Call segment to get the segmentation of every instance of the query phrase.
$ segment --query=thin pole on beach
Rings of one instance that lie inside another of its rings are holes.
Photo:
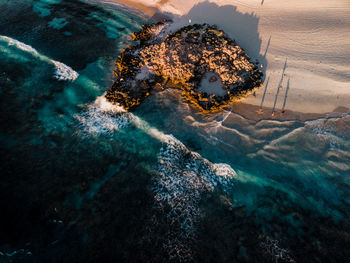
[[[265,97],[267,91],[270,78],[270,76],[269,76],[265,85],[265,87],[261,102],[259,109],[258,114],[262,114],[263,112],[263,110],[262,109]]]
[[[276,96],[275,95],[274,105],[272,111],[272,116],[275,116],[276,113],[275,110],[276,105],[280,89],[281,89],[281,88],[280,84],[277,89]]]
[[[264,53],[263,58],[266,58],[267,53],[269,49],[271,42],[271,36],[270,34],[269,40],[268,40],[266,48]]]
[[[285,108],[287,99],[288,93],[290,86],[290,78],[288,78],[287,86],[284,98],[284,102],[282,108],[282,114],[285,113]]]
[[[282,85],[284,77],[285,71],[287,67],[287,58],[285,61],[284,67],[283,69],[281,78],[277,88],[276,97],[275,95],[274,105],[272,111],[272,116],[275,116],[276,112],[275,113],[275,108],[277,103],[279,92],[282,87]]]

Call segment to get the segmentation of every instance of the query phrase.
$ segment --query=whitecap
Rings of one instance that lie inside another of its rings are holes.
[[[196,225],[203,216],[201,211],[200,204],[203,194],[214,191],[218,186],[224,192],[229,192],[233,186],[233,179],[237,173],[232,169],[230,165],[222,163],[214,164],[203,158],[199,153],[189,151],[184,144],[171,135],[167,135],[167,141],[161,149],[158,158],[157,176],[153,178],[155,197],[155,208],[167,213],[167,222],[172,225],[178,225],[180,229],[176,233],[171,230],[165,235],[169,238],[164,242],[163,247],[169,254],[169,258],[180,258],[191,261],[192,256],[191,251],[187,248],[191,245],[188,243],[195,239],[196,233],[195,229]]]
[[[48,57],[39,53],[36,49],[31,46],[12,38],[5,36],[0,35],[0,40],[7,42],[8,46],[14,46],[19,49],[23,51],[27,52],[40,59],[54,65],[55,69],[55,71],[54,76],[59,80],[68,80],[73,81],[78,78],[79,74],[70,67],[67,65],[61,62],[51,59]]]
[[[172,135],[166,134],[151,125],[134,114],[126,111],[121,107],[111,103],[102,95],[96,99],[94,103],[88,106],[87,110],[75,116],[80,123],[83,130],[91,134],[111,134],[119,129],[131,124],[145,133],[163,143],[158,156],[158,161],[156,169],[156,174],[152,179],[155,204],[154,208],[166,213],[166,221],[170,224],[178,225],[179,229],[174,232],[169,227],[169,233],[166,233],[167,238],[163,242],[163,249],[169,253],[169,258],[183,259],[184,261],[191,260],[192,255],[188,245],[195,237],[195,227],[202,216],[200,205],[203,195],[209,192],[213,192],[217,187],[227,194],[231,193],[236,172],[232,169],[230,165],[223,163],[212,163],[197,153],[188,150],[186,146]],[[158,222],[156,218],[152,218],[152,227],[157,227]]]
[[[154,208],[166,213],[166,219],[169,224],[177,224],[181,227],[178,232],[167,233],[168,239],[163,242],[164,250],[168,252],[170,258],[174,258],[191,259],[190,252],[186,244],[195,237],[195,225],[202,216],[200,204],[203,194],[214,191],[217,187],[225,193],[231,193],[236,172],[232,169],[230,165],[223,163],[212,163],[197,153],[191,151],[180,141],[173,136],[162,132],[137,116],[131,113],[127,112],[121,107],[108,102],[104,96],[99,96],[92,105],[88,106],[88,110],[76,116],[82,125],[84,130],[90,133],[107,134],[115,131],[130,124],[145,132],[147,134],[163,143],[158,156],[158,161],[156,169],[156,176],[152,178],[155,204]],[[152,222],[153,226],[158,224],[155,218]]]
[[[69,80],[73,81],[78,78],[79,74],[70,67],[65,64],[64,63],[53,60],[50,61],[54,64],[54,65],[56,69],[55,73],[55,77],[59,80]]]
[[[101,112],[113,114],[126,112],[124,108],[118,105],[115,105],[108,101],[104,95],[97,97],[93,105],[98,108]]]
[[[151,126],[145,121],[134,114],[126,111],[123,107],[114,104],[108,101],[104,95],[96,98],[93,104],[88,105],[87,110],[81,113],[76,115],[76,118],[86,125],[87,131],[97,132],[114,131],[131,124],[143,131],[150,136],[164,143],[159,155],[159,168],[163,167],[174,167],[175,170],[184,170],[195,173],[206,186],[207,190],[213,190],[216,185],[224,186],[228,183],[225,182],[230,180],[237,175],[230,165],[223,163],[214,164],[204,158],[200,154],[188,150],[184,144],[172,135],[166,134],[156,128]]]
[[[231,180],[236,176],[236,172],[232,169],[230,165],[223,163],[214,164],[204,158],[200,154],[188,150],[184,144],[171,135],[168,135],[168,142],[164,144],[160,151],[158,158],[158,171],[159,177],[157,177],[155,189],[157,201],[167,201],[171,207],[176,207],[181,200],[182,199],[172,199],[173,196],[186,199],[190,196],[191,202],[186,204],[193,202],[199,201],[200,197],[196,195],[205,191],[214,191],[215,187],[220,187],[223,191],[228,192],[233,185]]]
[[[104,95],[98,97],[93,104],[89,105],[86,110],[74,116],[79,121],[81,129],[85,132],[92,134],[102,134],[106,135],[111,134],[115,131],[120,129],[129,125],[129,120],[128,115],[120,113],[125,112],[122,107],[119,107],[107,101]]]
[[[15,39],[5,36],[0,35],[0,39],[8,43],[9,46],[15,46],[19,49],[23,51],[28,52],[36,56],[40,56],[40,54],[32,47],[31,46],[21,42]]]
[[[349,126],[348,122],[345,121],[349,116],[345,115],[339,118],[338,117],[334,118],[323,118],[305,122],[305,128],[310,131],[314,134],[325,143],[329,143],[329,148],[335,150],[339,150],[343,144],[343,140],[346,136],[347,132],[344,132],[343,129],[347,130]]]

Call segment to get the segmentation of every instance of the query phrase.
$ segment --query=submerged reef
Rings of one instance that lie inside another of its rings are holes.
[[[229,103],[242,97],[262,85],[262,78],[263,74],[255,64],[251,62],[244,49],[239,46],[222,31],[214,25],[202,24],[195,24],[184,27],[173,33],[169,29],[170,22],[164,21],[149,25],[144,25],[141,31],[134,33],[132,38],[137,44],[125,48],[117,60],[115,74],[117,78],[113,85],[106,93],[106,97],[110,102],[121,104],[127,111],[140,104],[150,93],[154,88],[163,88],[168,85],[180,89],[186,100],[197,106],[204,112],[217,111]]]

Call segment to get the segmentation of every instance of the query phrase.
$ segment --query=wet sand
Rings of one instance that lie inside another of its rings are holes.
[[[232,112],[235,112],[248,119],[257,121],[260,120],[277,120],[281,121],[292,120],[297,120],[306,121],[311,120],[328,117],[338,117],[344,114],[349,112],[349,109],[345,107],[339,107],[335,109],[331,112],[323,113],[306,113],[290,110],[286,110],[283,114],[280,110],[276,110],[275,115],[272,115],[273,109],[271,108],[264,108],[262,112],[263,113],[259,113],[259,106],[250,104],[242,103],[234,103],[231,107]]]
[[[157,8],[138,2],[127,0],[114,0],[114,2],[116,2],[124,4],[124,5],[131,6],[140,10],[149,17],[151,17],[157,12]],[[101,1],[103,3],[107,1]]]
[[[149,18],[155,21],[159,21],[168,17],[162,13],[159,9],[158,7],[161,6],[167,2],[169,1],[167,0],[161,0],[158,5],[154,5],[146,3],[147,2],[146,0],[144,4],[142,1],[121,0],[120,0],[111,0],[107,1],[101,1],[99,2],[105,3],[109,3],[114,2],[119,3],[128,7],[132,7],[138,9],[142,12]]]

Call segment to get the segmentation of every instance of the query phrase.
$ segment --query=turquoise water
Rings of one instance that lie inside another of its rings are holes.
[[[152,94],[135,112],[125,112],[107,102],[102,95],[112,85],[114,63],[123,48],[129,44],[131,33],[141,28],[146,19],[130,10],[120,7],[71,0],[53,1],[0,1],[0,74],[1,140],[0,227],[0,262],[236,262],[340,262],[349,254],[350,156],[350,113],[335,113],[307,121],[293,120],[252,120],[228,109],[219,114],[203,116],[184,102],[174,89]]]

